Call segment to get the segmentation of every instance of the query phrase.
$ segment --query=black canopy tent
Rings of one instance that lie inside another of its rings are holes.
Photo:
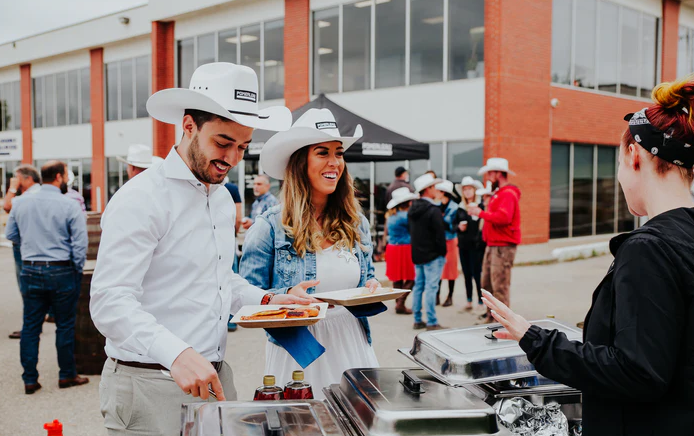
[[[346,109],[327,98],[324,94],[320,94],[317,98],[292,112],[295,121],[308,110],[312,108],[327,108],[332,112],[342,135],[352,135],[357,125],[361,125],[364,133],[363,137],[350,147],[345,153],[345,161],[350,162],[376,162],[429,159],[429,144],[419,142],[394,132],[362,117]],[[256,130],[253,135],[253,140],[244,160],[257,160],[263,145],[275,132]]]

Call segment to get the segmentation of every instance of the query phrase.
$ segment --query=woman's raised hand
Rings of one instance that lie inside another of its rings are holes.
[[[530,327],[532,325],[521,316],[516,314],[512,311],[503,303],[497,299],[490,293],[483,289],[483,295],[482,299],[485,304],[491,311],[493,318],[503,326],[507,330],[494,332],[494,336],[499,339],[508,339],[520,341]]]

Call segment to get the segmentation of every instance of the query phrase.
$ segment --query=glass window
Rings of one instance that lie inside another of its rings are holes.
[[[416,84],[443,81],[443,0],[411,0],[410,7],[410,84]]]
[[[677,68],[678,73],[677,76],[681,77],[685,76],[688,72],[690,63],[690,32],[688,28],[680,25],[679,29],[678,50],[678,55],[677,59],[678,63]]]
[[[264,100],[279,99],[284,97],[284,20],[277,20],[265,23],[264,28]]]
[[[640,80],[639,75],[640,54],[638,42],[639,38],[640,17],[640,13],[628,8],[622,8],[621,31],[621,52],[620,75],[620,93],[633,96],[637,96],[637,86]]]
[[[575,72],[574,85],[579,87],[594,88],[595,84],[596,35],[597,31],[597,23],[596,19],[597,5],[595,0],[581,0],[576,3],[576,28],[580,30],[580,36],[576,38],[575,45]]]
[[[79,74],[78,70],[73,70],[67,73],[68,91],[68,124],[72,125],[79,124]]]
[[[412,178],[413,180],[422,175],[427,171],[430,170],[434,171],[439,177],[443,177],[444,167],[443,169],[444,155],[444,143],[431,143],[430,146],[430,154],[429,165],[427,169],[421,173],[412,174]]]
[[[119,93],[118,86],[119,82],[118,73],[119,66],[118,62],[113,62],[106,64],[106,87],[107,109],[107,121],[118,120],[119,118],[118,109],[119,105],[118,101]]]
[[[56,113],[57,117],[57,126],[63,126],[67,124],[67,112],[66,108],[67,102],[67,97],[66,93],[67,89],[67,81],[66,73],[60,73],[56,75],[56,105],[57,109]]]
[[[21,83],[18,81],[14,83],[13,91],[14,97],[14,113],[15,129],[21,129]]]
[[[484,0],[449,0],[449,34],[448,38],[449,48],[449,80],[483,77],[484,73]]]
[[[197,52],[197,61],[196,66],[202,65],[215,62],[215,34],[208,34],[206,35],[198,36],[197,39],[198,43]]]
[[[583,236],[592,234],[593,198],[593,152],[594,146],[590,145],[574,145],[574,164],[573,187],[573,217],[572,236]]]
[[[614,4],[606,2],[601,2],[599,14],[600,15],[599,26],[598,53],[598,89],[610,92],[617,92],[618,72],[619,62],[618,55],[619,49],[618,45],[619,27],[615,24],[619,22],[619,7]]]
[[[619,190],[618,219],[618,233],[627,232],[631,231],[635,229],[635,219],[633,215],[629,212],[628,205],[622,189],[620,184]]]
[[[617,183],[616,176],[616,148],[612,147],[598,147],[597,187],[597,197],[596,201],[597,205],[596,216],[596,234],[614,233],[615,221],[615,191]]]
[[[350,36],[343,39],[343,91],[350,91],[370,89],[370,81],[371,31],[371,7],[363,7],[363,2],[343,6],[343,34]]]
[[[55,75],[49,75],[44,77],[44,92],[45,118],[44,127],[54,127],[56,124],[56,113],[55,90]]]
[[[127,180],[127,166],[121,162],[115,157],[107,157],[107,201],[110,200],[115,193]]]
[[[483,142],[449,142],[447,145],[447,169],[446,178],[451,181],[458,183],[466,176],[470,176],[474,178],[478,178],[477,172],[483,165]]]
[[[148,113],[146,109],[146,103],[150,95],[150,88],[149,84],[151,60],[150,56],[143,56],[135,59],[135,75],[136,97],[136,118],[144,118],[148,117]]]
[[[406,0],[391,0],[383,3],[376,2],[376,8],[375,67],[375,88],[381,88],[405,85],[405,56],[406,48],[405,44],[406,30]]]
[[[91,118],[91,105],[90,82],[90,67],[86,67],[80,70],[81,90],[81,123],[89,123]]]
[[[553,0],[552,9],[552,46],[551,50],[552,54],[551,70],[552,82],[564,84],[570,84],[571,57],[572,37],[572,0]]]
[[[338,92],[338,65],[339,11],[338,7],[314,12],[313,31],[313,66],[314,94]]]
[[[88,211],[92,210],[91,179],[92,159],[81,159],[82,181],[82,191],[81,193],[84,198],[85,202],[85,206]],[[104,205],[101,205],[103,212]]]
[[[570,211],[569,206],[570,178],[570,144],[554,143],[551,150],[551,172],[550,195],[550,238],[563,238],[569,236],[569,215]]]
[[[643,13],[642,18],[642,27],[641,31],[642,45],[642,54],[640,86],[640,93],[642,98],[649,98],[653,88],[656,84],[657,49],[658,19],[654,17]]]
[[[225,31],[219,33],[218,48],[218,58],[220,62],[225,62],[238,63],[237,56],[238,37],[236,29],[233,29]]]
[[[0,131],[4,131],[7,130],[7,126],[9,121],[9,102],[4,95],[4,86],[0,83]]]
[[[254,25],[241,28],[241,64],[249,67],[255,70],[259,81],[260,79],[260,64],[261,60],[260,55],[260,25]]]
[[[133,68],[133,59],[128,59],[120,62],[120,102],[121,114],[120,119],[134,119],[134,84],[133,77],[134,73]]]
[[[350,174],[354,182],[355,195],[361,206],[366,217],[368,218],[370,214],[370,184],[371,180],[370,175],[370,162],[362,162],[360,163],[349,163],[347,166]]]
[[[44,105],[43,92],[43,87],[44,77],[38,77],[33,79],[34,106],[34,127],[39,128],[44,127],[43,118]]]
[[[2,114],[0,117],[4,122],[3,130],[14,130],[19,128],[15,126],[14,113],[14,106],[13,83],[11,82],[0,85],[1,90],[0,93],[0,106],[2,106]]]
[[[418,177],[423,174],[429,169],[430,161],[428,160],[414,160],[409,162],[409,167],[410,181],[411,183]]]
[[[189,38],[187,39],[178,41],[178,86],[184,88],[188,88],[190,84],[190,80],[195,69],[194,48],[194,38]]]

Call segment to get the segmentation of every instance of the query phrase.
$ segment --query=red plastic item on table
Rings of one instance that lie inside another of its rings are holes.
[[[63,436],[63,426],[61,422],[60,424],[60,421],[56,419],[51,423],[45,423],[44,425],[44,429],[48,431],[47,436]]]

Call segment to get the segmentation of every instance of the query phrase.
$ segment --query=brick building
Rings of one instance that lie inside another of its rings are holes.
[[[320,93],[364,117],[407,136],[432,144],[430,161],[349,164],[350,170],[364,191],[373,193],[365,205],[379,220],[383,189],[392,179],[395,166],[407,166],[414,178],[429,169],[455,182],[477,170],[488,156],[504,156],[518,175],[511,180],[521,187],[524,243],[539,243],[549,239],[613,233],[632,229],[636,222],[626,209],[616,178],[618,138],[625,127],[622,116],[647,105],[654,84],[694,71],[694,0],[203,0],[193,3],[181,0],[151,0],[145,5],[0,45],[0,182],[4,188],[19,161],[40,165],[48,159],[64,159],[78,176],[77,186],[92,210],[101,210],[111,196],[127,179],[124,166],[114,158],[125,154],[129,143],[149,143],[163,157],[181,134],[175,128],[149,119],[144,105],[151,92],[173,86],[187,87],[194,67],[207,62],[226,61],[249,65],[259,73],[262,105],[285,104],[293,110]],[[230,173],[231,180],[247,187],[252,176],[263,170],[250,159]],[[251,189],[246,189],[246,207],[250,207]]]

